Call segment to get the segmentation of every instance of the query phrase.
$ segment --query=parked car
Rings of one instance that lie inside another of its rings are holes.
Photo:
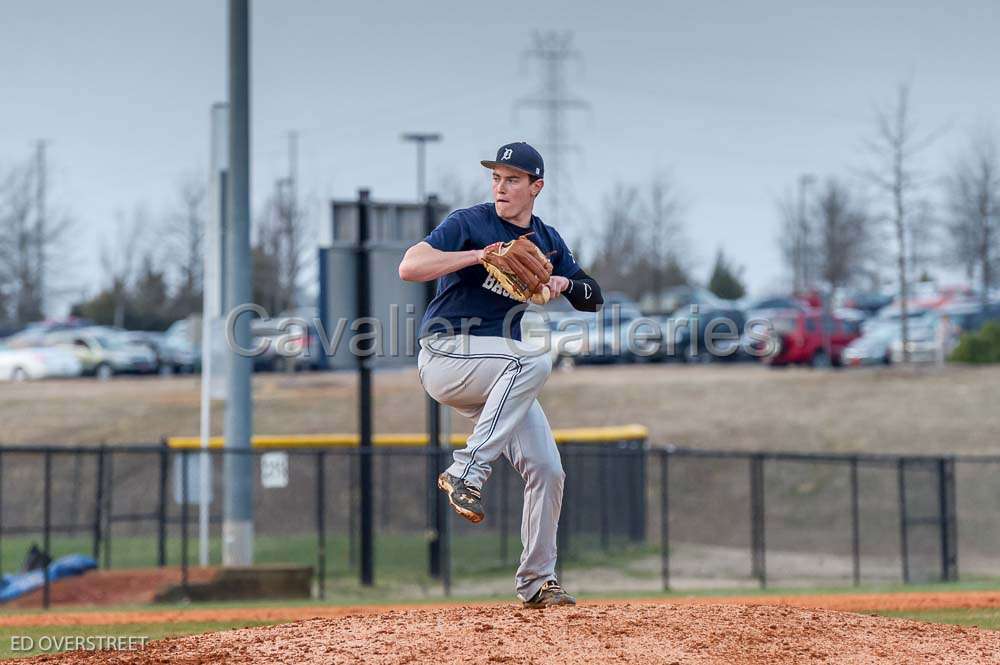
[[[200,337],[193,334],[193,326],[200,324],[200,318],[186,318],[173,322],[164,333],[163,342],[164,352],[167,360],[173,368],[175,373],[190,373],[200,370],[201,362],[200,346],[194,342]]]
[[[841,307],[851,308],[863,311],[868,316],[874,316],[883,308],[890,304],[894,300],[894,295],[890,294],[875,292],[852,292],[845,295],[839,303]]]
[[[925,316],[908,326],[906,349],[911,363],[926,363],[943,362],[957,345],[961,330],[954,322],[935,314]],[[904,347],[902,340],[901,331],[898,331],[890,345],[891,362],[899,363],[904,361]]]
[[[721,299],[706,288],[695,286],[686,286],[682,285],[669,288],[656,295],[646,295],[638,305],[643,311],[662,315],[676,312],[681,309],[696,305],[703,310],[720,308],[732,305],[729,301]]]
[[[841,366],[843,350],[851,341],[860,335],[859,325],[855,322],[844,320],[815,308],[789,309],[775,310],[771,312],[757,312],[749,314],[748,318],[765,318],[771,321],[771,331],[766,342],[756,344],[766,344],[770,352],[762,357],[762,361],[772,366],[799,364],[817,367]]]
[[[72,349],[83,367],[84,373],[94,375],[101,379],[109,379],[113,374],[128,373],[150,373],[156,370],[156,358],[153,352],[143,346],[125,341],[119,332],[112,329],[100,327],[91,327],[72,330],[64,330],[51,333],[47,338],[47,342],[54,346]]]
[[[314,369],[320,366],[322,347],[314,322],[317,316],[315,308],[302,308],[266,320],[254,319],[251,328],[256,340],[267,339],[269,348],[260,362],[254,361],[262,369],[281,369],[292,371]],[[304,325],[292,319],[304,321]]]
[[[870,329],[861,336],[856,338],[848,344],[843,353],[843,365],[853,367],[882,364],[889,365],[892,361],[890,347],[891,342],[898,337],[899,331],[898,325],[892,324],[883,324]]]
[[[746,316],[744,311],[736,308],[712,308],[691,316],[685,307],[670,317],[666,324],[673,322],[674,338],[674,349],[672,357],[667,355],[666,359],[674,359],[684,362],[702,362],[734,360],[739,358],[740,339],[745,325]],[[708,332],[712,332],[712,344],[710,349],[707,341]],[[664,327],[664,334],[669,335],[669,328]]]
[[[62,378],[79,376],[82,371],[82,365],[73,353],[64,349],[40,347],[12,348],[6,345],[0,345],[0,380],[17,382],[47,378]]]
[[[92,326],[93,324],[88,320],[75,317],[68,317],[64,319],[39,321],[30,323],[4,339],[3,343],[10,348],[40,348],[45,346],[45,339],[48,334],[60,330],[73,329]]]
[[[809,305],[800,298],[794,296],[778,295],[773,295],[751,300],[747,305],[747,310],[752,311],[768,310],[791,309],[804,309]]]
[[[153,371],[162,374],[173,374],[175,370],[169,349],[167,347],[165,333],[152,331],[119,331],[120,338],[127,343],[134,344],[145,347],[155,355],[155,367]]]
[[[992,302],[984,306],[978,302],[968,302],[948,305],[937,310],[936,314],[954,324],[963,332],[973,332],[979,330],[986,322],[1000,320],[1000,302]]]
[[[588,322],[589,336],[579,355],[575,357],[577,363],[599,363],[644,362],[652,359],[659,347],[661,331],[655,321],[644,317],[635,303],[617,294],[611,293],[600,311],[580,317]]]

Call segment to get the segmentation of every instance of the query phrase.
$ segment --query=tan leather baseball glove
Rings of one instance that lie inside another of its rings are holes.
[[[522,302],[530,301],[543,305],[549,298],[547,283],[551,277],[553,267],[548,258],[535,243],[528,239],[531,233],[519,237],[513,241],[493,243],[485,248],[481,261],[487,271],[516,299]]]

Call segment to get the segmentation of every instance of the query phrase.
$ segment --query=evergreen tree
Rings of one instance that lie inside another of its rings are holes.
[[[729,300],[739,299],[745,295],[746,291],[742,278],[742,268],[732,267],[720,248],[717,253],[715,264],[708,285],[709,290],[721,298]]]

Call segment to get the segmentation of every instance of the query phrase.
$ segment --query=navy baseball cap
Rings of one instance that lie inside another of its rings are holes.
[[[492,169],[498,166],[505,166],[519,170],[538,178],[544,178],[544,162],[538,151],[524,141],[505,144],[498,149],[496,159],[492,161],[486,160],[481,161],[482,166]]]

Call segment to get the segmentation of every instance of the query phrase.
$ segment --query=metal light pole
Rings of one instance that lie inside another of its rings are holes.
[[[426,196],[426,144],[430,142],[438,142],[442,140],[442,135],[439,133],[423,133],[415,132],[402,134],[402,140],[416,143],[417,147],[417,200],[423,202]]]
[[[251,301],[250,224],[250,196],[249,109],[250,103],[249,40],[250,0],[229,0],[229,164],[230,168],[227,209],[229,217],[226,239],[226,305],[229,311]],[[228,350],[227,389],[228,400],[225,419],[225,483],[223,537],[223,566],[252,565],[254,535],[252,481],[254,465],[251,452],[252,418],[252,395],[251,376],[253,359]],[[244,348],[251,348],[251,330],[249,313],[243,313],[234,323],[234,342]]]

